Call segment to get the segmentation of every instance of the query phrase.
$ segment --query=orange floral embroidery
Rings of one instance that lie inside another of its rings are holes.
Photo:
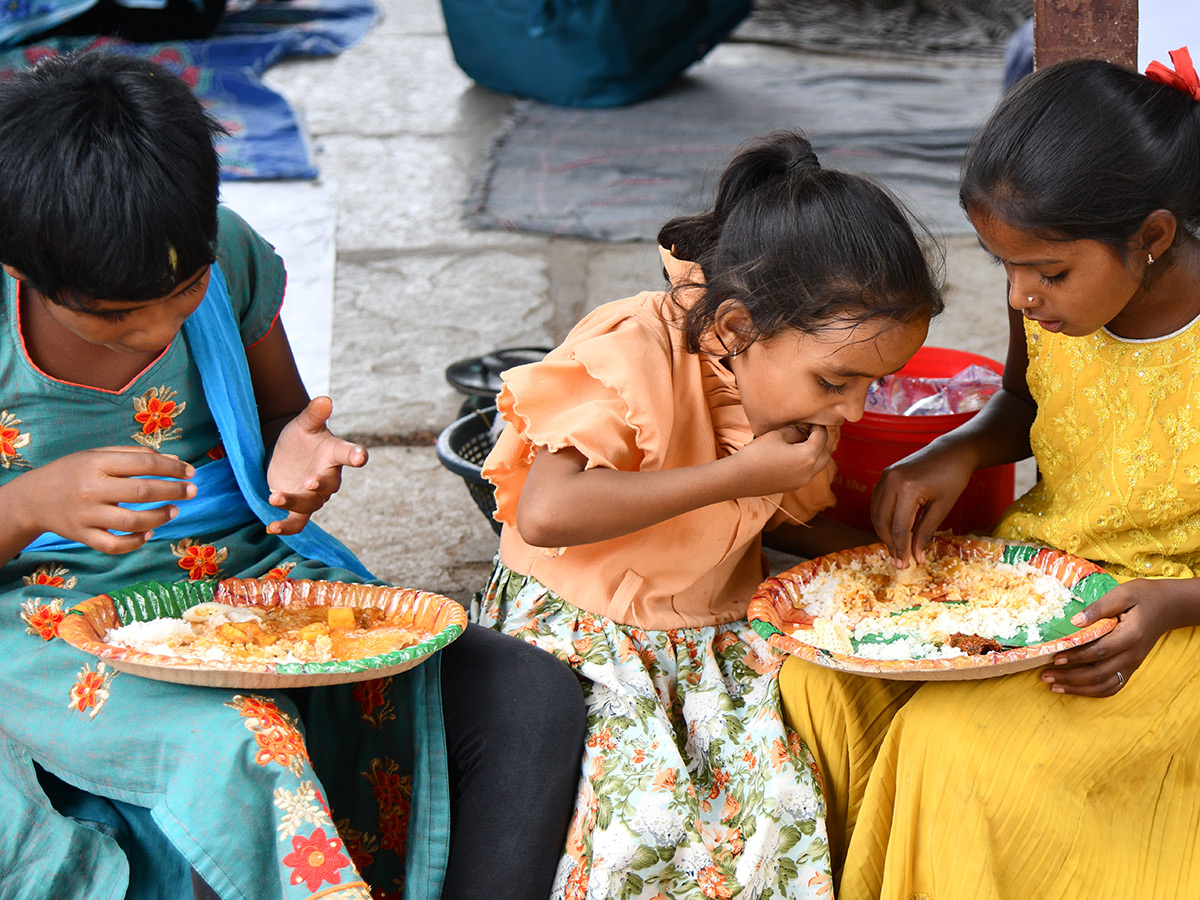
[[[172,553],[178,558],[178,565],[188,572],[188,579],[193,581],[216,578],[220,571],[220,566],[228,557],[228,548],[218,548],[210,544],[198,544],[188,537],[171,546]]]
[[[63,588],[67,590],[74,589],[77,583],[77,577],[69,575],[69,569],[60,565],[46,564],[35,570],[31,575],[23,576],[23,583],[28,586],[40,585]]]
[[[20,468],[27,468],[32,465],[17,452],[30,444],[31,437],[28,432],[22,433],[17,426],[21,425],[21,420],[4,408],[0,413],[0,465],[7,469],[15,465]]]
[[[339,837],[326,837],[324,829],[318,826],[308,837],[297,836],[293,838],[293,852],[283,857],[283,863],[293,869],[289,882],[296,886],[303,881],[310,892],[316,891],[322,883],[341,884],[341,870],[350,866],[350,859],[339,852],[344,845]]]
[[[382,835],[381,846],[402,856],[407,836],[408,816],[411,803],[412,775],[401,776],[396,761],[386,758],[376,758],[371,760],[368,771],[361,773],[371,785],[378,806],[380,831]]]
[[[238,711],[245,720],[246,727],[254,733],[256,742],[260,748],[255,757],[256,763],[264,766],[273,761],[299,775],[308,759],[308,753],[302,736],[290,716],[282,711],[269,699],[255,695],[236,695],[225,705]]]
[[[222,443],[217,445],[206,452],[206,455],[213,460],[219,460],[224,458],[228,455]]]
[[[292,570],[298,564],[295,562],[287,562],[271,569],[261,577],[265,579],[274,580],[286,580]]]
[[[374,679],[358,682],[352,690],[352,697],[360,706],[362,710],[361,718],[373,727],[378,729],[382,727],[383,722],[397,718],[393,706],[388,696],[393,678],[388,677],[381,679]]]
[[[176,392],[164,386],[149,388],[142,396],[134,399],[135,421],[141,425],[141,429],[130,436],[137,442],[157,450],[166,441],[180,439],[183,430],[175,425],[176,419],[186,410],[186,402],[175,402]]]
[[[21,618],[26,624],[28,633],[40,636],[43,640],[48,641],[57,636],[57,629],[66,614],[62,598],[54,598],[47,604],[41,604],[37,598],[31,598],[22,604]]]
[[[94,719],[108,700],[110,693],[110,684],[117,673],[108,671],[104,661],[98,661],[94,672],[88,664],[82,668],[79,675],[70,690],[68,708],[87,713],[90,719]]]

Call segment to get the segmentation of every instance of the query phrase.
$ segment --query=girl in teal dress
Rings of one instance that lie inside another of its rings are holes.
[[[269,245],[218,203],[212,124],[182,82],[152,64],[126,57],[91,54],[49,61],[0,85],[0,301],[0,691],[0,894],[5,900],[211,897],[273,900],[470,897],[521,897],[547,892],[570,812],[583,730],[582,695],[568,670],[544,654],[473,628],[421,666],[394,678],[292,692],[239,691],[168,684],[118,672],[56,638],[56,625],[78,601],[126,584],[242,577],[360,580],[372,577],[344,547],[307,520],[340,486],[341,468],[365,464],[366,451],[328,432],[329,398],[307,400],[278,317],[285,271]],[[504,794],[497,771],[540,791]],[[490,828],[487,845],[472,829]]]

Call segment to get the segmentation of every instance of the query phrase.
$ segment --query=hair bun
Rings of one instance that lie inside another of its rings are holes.
[[[818,159],[814,151],[810,148],[790,161],[785,169],[787,173],[819,171],[821,167]]]

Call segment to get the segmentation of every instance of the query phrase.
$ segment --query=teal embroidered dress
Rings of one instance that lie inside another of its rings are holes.
[[[3,275],[0,335],[0,483],[67,454],[94,447],[139,444],[184,458],[197,468],[198,497],[139,551],[115,557],[47,535],[6,565],[0,575],[0,800],[7,812],[0,829],[0,893],[6,900],[151,898],[189,884],[192,867],[224,898],[433,898],[439,894],[448,838],[448,801],[437,659],[395,678],[285,693],[184,687],[117,672],[54,637],[57,622],[75,603],[109,589],[147,580],[166,582],[239,576],[361,580],[367,573],[342,547],[310,526],[300,541],[269,535],[251,507],[266,511],[261,456],[243,446],[256,425],[248,381],[223,353],[244,364],[244,351],[269,331],[282,303],[285,270],[272,248],[231,212],[221,209],[217,267],[202,310],[224,314],[229,331],[217,333],[197,311],[165,352],[119,392],[62,382],[39,371],[23,349],[15,281]]]

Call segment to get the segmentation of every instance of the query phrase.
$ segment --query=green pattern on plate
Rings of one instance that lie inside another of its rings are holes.
[[[1095,572],[1082,579],[1072,588],[1072,592],[1082,600],[1089,604],[1097,600],[1119,584],[1116,578],[1107,572]]]
[[[216,580],[204,580],[173,583],[140,582],[109,593],[119,620],[123,625],[135,621],[142,622],[160,618],[180,618],[184,611],[203,602],[211,602],[216,586]]]
[[[1002,561],[1011,565],[1018,565],[1022,563],[1027,563],[1039,552],[1039,548],[1026,545],[1009,544],[1005,546],[1002,557]]]

